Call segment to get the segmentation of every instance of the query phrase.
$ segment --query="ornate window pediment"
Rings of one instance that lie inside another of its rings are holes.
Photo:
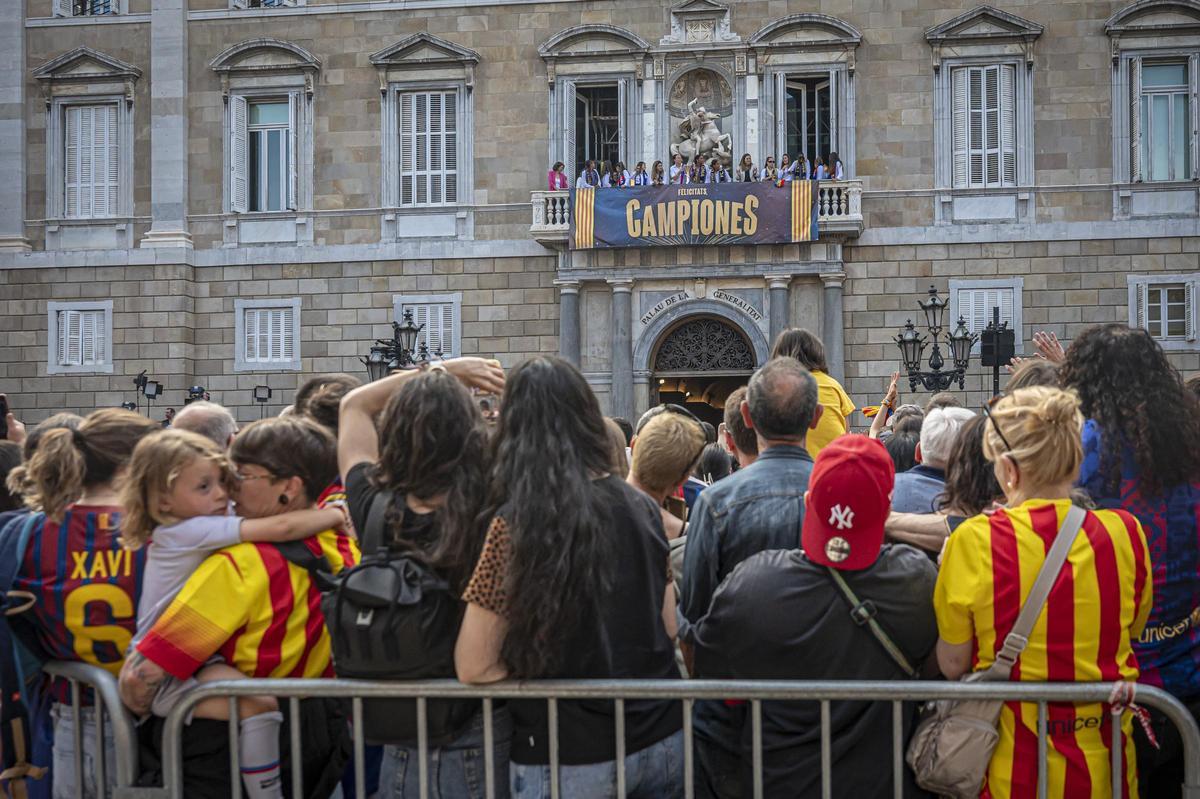
[[[386,91],[386,85],[400,75],[411,80],[414,71],[429,71],[432,77],[459,80],[464,82],[468,90],[473,89],[475,67],[480,59],[479,54],[473,50],[426,33],[417,33],[371,55],[370,60],[379,72],[381,93]]]
[[[1192,34],[1200,33],[1200,3],[1195,0],[1140,0],[1120,10],[1107,20],[1105,26],[1106,33],[1114,39],[1126,36],[1146,36]]]
[[[827,15],[806,13],[792,15],[770,23],[750,37],[749,44],[761,46],[824,47],[836,46],[855,48],[861,43],[862,35],[855,27],[837,18]]]
[[[93,85],[112,84],[120,87],[128,102],[132,102],[133,85],[142,74],[141,69],[88,47],[80,47],[47,62],[33,71],[33,76],[42,83],[48,97],[55,92],[54,86],[62,84],[84,84]]]
[[[981,55],[1022,55],[1029,69],[1033,63],[1033,44],[1045,29],[1039,24],[989,6],[980,6],[974,9],[928,29],[924,35],[933,50],[933,65],[935,70],[940,69],[942,58]]]
[[[231,82],[244,82],[244,78],[253,80],[266,76],[274,76],[290,74],[303,74],[306,92],[310,98],[313,92],[313,78],[321,66],[320,61],[306,49],[286,41],[269,38],[261,38],[241,42],[227,49],[211,61],[209,67],[221,76],[223,94],[228,95]]]
[[[613,69],[633,71],[640,81],[644,69],[643,65],[651,45],[635,34],[616,26],[601,24],[587,24],[564,29],[548,39],[538,48],[538,52],[547,65],[547,81],[552,84],[557,80],[559,62],[575,62],[583,64],[586,70],[603,65],[602,72]]]
[[[660,45],[706,44],[740,42],[740,37],[732,31],[730,21],[730,9],[726,5],[715,0],[685,0],[671,8],[671,32],[660,40]]]

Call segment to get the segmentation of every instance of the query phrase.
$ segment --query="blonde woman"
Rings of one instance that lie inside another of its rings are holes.
[[[1083,421],[1075,392],[1033,386],[999,398],[985,410],[984,455],[992,464],[1007,502],[992,515],[980,514],[962,523],[946,541],[934,598],[940,636],[935,653],[942,672],[950,680],[991,667],[1022,606],[1072,506],[1070,495],[1083,459],[1081,432]],[[1146,623],[1153,602],[1149,552],[1140,522],[1124,511],[1088,511],[1009,678],[1021,681],[1135,682],[1140,672],[1132,648]],[[1048,705],[1047,777],[1050,796],[1110,797],[1112,718],[1107,705]],[[1007,702],[999,720],[999,738],[981,792],[995,799],[1038,796],[1037,704]],[[1127,796],[1138,796],[1136,757],[1130,713],[1120,720]]]

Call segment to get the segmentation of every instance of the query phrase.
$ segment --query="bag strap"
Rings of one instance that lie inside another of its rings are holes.
[[[855,624],[861,626],[865,624],[893,660],[910,678],[916,678],[919,674],[900,649],[887,634],[875,619],[878,610],[870,600],[860,601],[838,570],[826,567],[832,579],[851,606],[850,615]]]
[[[365,528],[362,532],[362,552],[386,553],[387,548],[385,532],[386,524],[386,514],[395,494],[392,491],[381,490],[374,497],[369,508]]]
[[[987,671],[993,673],[991,679],[1008,679],[1017,660],[1028,644],[1028,637],[1066,560],[1070,549],[1086,517],[1086,511],[1072,503],[1062,524],[1012,629],[1006,637],[994,663]]]

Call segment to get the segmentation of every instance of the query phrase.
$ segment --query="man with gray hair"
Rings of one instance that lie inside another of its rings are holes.
[[[893,511],[900,512],[928,514],[937,512],[941,506],[941,497],[945,488],[945,472],[951,450],[963,425],[973,417],[974,413],[962,407],[939,407],[933,409],[926,415],[922,425],[916,452],[918,463],[914,468],[896,475],[892,506]]]
[[[214,402],[203,400],[197,400],[187,405],[175,415],[172,425],[173,429],[187,430],[206,437],[218,444],[223,450],[229,446],[238,430],[236,419],[228,409]]]
[[[807,432],[816,426],[821,414],[817,384],[811,373],[792,357],[772,359],[752,376],[740,406],[741,418],[757,440],[758,457],[753,463],[701,491],[690,514],[680,591],[680,637],[686,657],[695,639],[693,625],[706,615],[719,585],[743,560],[766,550],[799,548],[809,476],[814,463],[806,447]],[[694,713],[695,748],[697,756],[696,797],[728,797],[736,794],[741,772],[741,738],[746,708],[717,701],[696,701]]]

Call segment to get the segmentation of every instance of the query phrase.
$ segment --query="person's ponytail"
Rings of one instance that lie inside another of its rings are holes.
[[[80,431],[60,428],[48,431],[43,435],[36,452],[28,464],[26,477],[38,504],[52,521],[61,521],[64,509],[78,498],[82,491],[86,467],[85,457],[75,442]]]

